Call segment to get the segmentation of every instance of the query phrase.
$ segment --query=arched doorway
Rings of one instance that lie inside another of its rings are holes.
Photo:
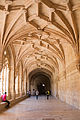
[[[44,95],[47,93],[45,92],[49,90],[51,93],[51,76],[47,73],[40,70],[41,71],[37,71],[29,74],[30,88],[31,91],[36,90],[40,91],[39,92],[39,95]]]
[[[47,93],[45,92],[49,90],[50,92],[51,90],[50,81],[49,77],[48,77],[42,73],[36,73],[38,74],[37,79],[39,81],[36,81],[36,86],[38,90],[40,95],[43,95],[41,94],[45,95]]]

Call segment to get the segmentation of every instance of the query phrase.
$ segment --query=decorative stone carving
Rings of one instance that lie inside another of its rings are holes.
[[[5,0],[5,3],[9,5],[12,4],[13,0]]]
[[[78,71],[80,72],[80,61],[76,66]]]
[[[33,0],[33,2],[37,2],[38,3],[42,1],[40,0]]]

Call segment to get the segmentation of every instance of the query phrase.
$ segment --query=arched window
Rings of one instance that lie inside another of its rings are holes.
[[[9,81],[9,68],[8,59],[6,57],[3,64],[2,72],[1,70],[0,75],[0,96],[5,92],[7,92],[7,96],[8,94],[8,89],[9,85],[8,87]]]
[[[15,79],[15,90],[16,94],[18,94],[18,73]]]

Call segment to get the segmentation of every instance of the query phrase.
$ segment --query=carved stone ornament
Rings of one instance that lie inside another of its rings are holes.
[[[80,61],[76,66],[78,71],[80,72]]]

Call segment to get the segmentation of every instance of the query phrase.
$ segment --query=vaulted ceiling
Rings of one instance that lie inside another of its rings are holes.
[[[79,49],[80,21],[80,0],[0,0],[0,42],[2,50],[6,48],[8,46],[10,46],[13,51],[14,57],[15,55],[16,67],[21,60],[24,69],[25,71],[26,67],[29,72],[33,70],[35,68],[42,68],[47,69],[50,71],[54,72],[59,70],[59,65],[58,61],[61,61],[61,63],[65,64],[65,54],[63,44],[67,43],[67,44],[71,45],[75,53],[79,56]]]

